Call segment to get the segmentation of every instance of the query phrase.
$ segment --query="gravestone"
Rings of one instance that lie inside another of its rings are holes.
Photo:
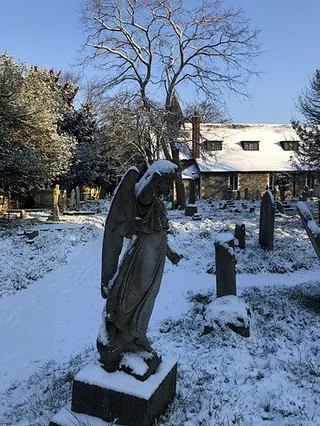
[[[75,201],[76,207],[75,205],[76,210],[80,210],[80,190],[79,186],[76,186],[75,197],[76,197]]]
[[[59,221],[59,217],[60,213],[59,207],[58,205],[54,205],[48,218],[49,221]]]
[[[64,212],[68,210],[68,199],[67,192],[68,191],[64,190],[62,196],[62,211]]]
[[[185,208],[185,216],[192,216],[197,213],[198,210],[196,205],[192,204],[191,206],[191,204],[187,204]]]
[[[70,195],[69,204],[69,210],[74,210],[76,205],[75,195],[75,191],[73,188]]]
[[[237,190],[237,200],[240,200],[241,199],[241,195],[240,190]]]
[[[244,191],[244,196],[245,200],[248,200],[249,196],[248,197],[249,191],[248,187],[247,189],[246,187]]]
[[[215,252],[216,274],[216,291],[217,297],[227,296],[232,295],[236,295],[236,275],[235,266],[236,262],[234,250],[234,239],[232,234],[226,232],[218,235],[215,241]]]
[[[244,223],[238,223],[235,225],[235,229],[234,236],[237,241],[238,239],[238,247],[241,249],[245,249],[245,242],[246,228]]]
[[[265,248],[269,250],[273,250],[274,236],[274,226],[275,216],[274,199],[272,194],[270,190],[265,192],[262,198],[260,210],[259,236],[259,245],[263,248]]]
[[[278,211],[283,214],[284,214],[284,207],[283,203],[279,200],[278,199],[276,203]]]
[[[54,206],[58,206],[59,197],[60,193],[60,189],[58,184],[56,185],[55,186],[55,187],[53,191],[52,198],[53,196],[53,201],[52,205]]]
[[[257,189],[256,191],[256,195],[255,196],[256,200],[260,200],[261,198],[261,193],[260,189]]]
[[[320,199],[320,183],[318,183],[314,185],[313,192],[313,196],[316,197]]]
[[[310,190],[309,192],[309,188],[306,184],[304,187],[303,193],[302,191],[301,198],[300,196],[301,201],[307,201],[309,194]]]
[[[298,202],[296,205],[299,214],[302,221],[303,226],[306,231],[311,242],[318,257],[320,258],[320,229],[313,218],[313,217],[307,206],[304,202]]]

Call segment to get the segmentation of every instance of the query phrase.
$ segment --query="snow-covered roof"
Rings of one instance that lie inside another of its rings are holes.
[[[275,124],[217,124],[203,123],[200,128],[201,135],[200,142],[201,146],[200,151],[200,158],[195,159],[201,172],[222,172],[226,171],[239,172],[272,171],[289,171],[294,170],[290,160],[294,154],[294,150],[284,150],[279,142],[286,141],[298,141],[299,139],[291,125]],[[181,141],[185,141],[186,146],[181,153],[181,159],[185,159],[190,158],[191,150],[191,124],[187,123],[185,127]],[[203,142],[206,140],[217,141],[222,141],[222,151],[213,151],[205,150]],[[244,150],[241,143],[243,141],[259,141],[259,150],[255,151]]]

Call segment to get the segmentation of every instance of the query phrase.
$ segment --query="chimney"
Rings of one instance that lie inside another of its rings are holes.
[[[195,158],[199,158],[200,156],[200,118],[196,111],[195,111],[193,116],[192,119],[192,149],[193,157]]]

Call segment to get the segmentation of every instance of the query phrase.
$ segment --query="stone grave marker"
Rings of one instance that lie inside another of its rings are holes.
[[[245,200],[248,200],[249,196],[248,197],[249,191],[248,187],[247,189],[246,187],[244,191],[244,196]]]
[[[265,192],[262,198],[260,210],[259,236],[259,245],[263,248],[265,248],[269,250],[273,250],[274,236],[274,226],[275,216],[274,199],[272,194],[270,190]]]
[[[234,238],[238,241],[238,247],[241,249],[245,249],[245,242],[246,228],[244,223],[237,223],[235,226]]]
[[[216,291],[217,297],[227,296],[232,295],[236,295],[236,275],[235,266],[236,262],[234,250],[234,238],[231,233],[225,232],[218,235],[215,241],[215,252],[216,274]]]
[[[303,226],[306,231],[311,242],[318,257],[320,258],[320,229],[313,218],[313,217],[307,206],[304,202],[301,201],[296,204],[296,206],[299,214],[302,221]]]
[[[54,189],[52,194],[53,200],[52,206],[53,204],[53,206],[57,206],[58,204],[59,199],[60,191],[59,185],[57,184]]]
[[[68,210],[68,199],[67,192],[68,191],[64,190],[62,196],[62,212],[64,212]]]
[[[74,210],[75,208],[76,203],[75,196],[75,191],[73,188],[70,195],[69,204],[69,210]]]
[[[190,182],[189,190],[189,194],[188,203],[185,208],[185,216],[192,216],[195,214],[197,214],[198,210],[197,206],[195,205],[196,199],[196,181],[193,179],[191,179]]]

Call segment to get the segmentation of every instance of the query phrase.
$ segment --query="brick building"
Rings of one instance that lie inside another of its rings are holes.
[[[242,198],[254,198],[263,193],[267,186],[273,188],[283,182],[284,177],[289,179],[286,189],[286,195],[297,197],[304,191],[306,185],[312,190],[320,176],[320,173],[297,172],[292,164],[291,160],[295,150],[299,149],[299,140],[291,125],[271,124],[220,124],[200,123],[197,117],[193,117],[193,124],[186,124],[181,133],[179,146],[183,169],[183,177],[186,188],[192,178],[196,180],[199,194],[203,198],[227,199],[238,195]]]

